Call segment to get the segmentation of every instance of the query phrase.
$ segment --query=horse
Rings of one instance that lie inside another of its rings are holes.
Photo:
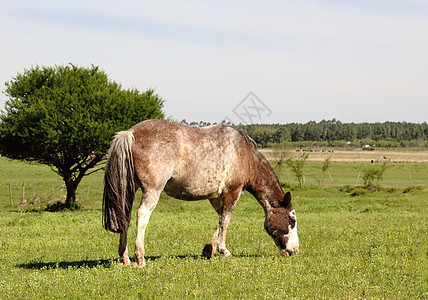
[[[137,213],[137,234],[135,244],[135,267],[145,268],[144,235],[150,216],[157,205],[161,191],[174,198],[189,201],[208,199],[219,216],[219,225],[211,240],[203,249],[202,254],[209,259],[216,251],[228,258],[232,255],[226,247],[226,232],[230,221],[232,210],[240,197],[246,190],[253,195],[264,210],[265,216],[264,227],[279,249],[281,255],[288,256],[299,252],[299,244],[296,214],[291,202],[290,192],[284,193],[277,177],[267,160],[257,149],[255,142],[247,135],[227,125],[220,124],[203,127],[192,127],[162,120],[153,119],[140,122],[126,131],[118,132],[114,138],[108,152],[107,162],[105,167],[103,205],[103,223],[105,230],[120,233],[119,251],[120,263],[128,266],[131,262],[128,255],[127,236],[135,194],[139,187],[142,191],[142,198]]]

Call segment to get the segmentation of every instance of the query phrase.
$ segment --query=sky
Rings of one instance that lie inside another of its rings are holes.
[[[165,102],[165,114],[175,120],[218,122],[225,120],[234,123],[283,123],[316,121],[336,119],[345,122],[383,122],[387,121],[428,122],[428,0],[318,0],[214,1],[166,0],[150,1],[130,0],[114,1],[110,0],[60,1],[0,0],[0,110],[3,110],[7,97],[4,84],[30,67],[72,64],[84,67],[96,64],[109,75],[109,79],[119,83],[126,89],[135,88],[142,92],[152,87]]]

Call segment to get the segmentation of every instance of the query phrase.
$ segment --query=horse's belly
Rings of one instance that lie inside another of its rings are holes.
[[[166,194],[177,199],[184,200],[195,200],[210,199],[219,197],[222,191],[221,185],[223,184],[219,183],[205,182],[200,184],[190,181],[181,182],[171,177],[164,188]]]
[[[223,192],[225,186],[233,177],[233,162],[235,162],[235,149],[233,144],[219,146],[208,139],[204,139],[195,146],[184,151],[180,159],[175,166],[172,176],[168,181],[164,189],[167,194],[175,198],[185,200],[197,200],[218,198]]]

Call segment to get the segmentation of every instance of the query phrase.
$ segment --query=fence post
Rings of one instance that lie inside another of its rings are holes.
[[[65,183],[63,184],[62,185],[60,189],[60,191],[59,198],[61,199],[63,192],[64,186],[65,188]]]
[[[91,187],[91,178],[89,181],[89,184],[87,192],[87,196],[86,197],[88,201]]]
[[[22,199],[20,205],[26,205],[28,201],[25,199],[25,183],[23,183],[22,186]]]
[[[328,174],[332,182],[334,182],[334,181],[329,171],[327,171]]]

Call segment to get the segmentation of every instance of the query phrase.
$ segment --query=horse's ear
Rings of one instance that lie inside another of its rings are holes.
[[[285,207],[286,208],[290,206],[291,202],[291,193],[289,192],[287,192],[284,196],[283,200],[279,202],[279,203],[281,207]]]

